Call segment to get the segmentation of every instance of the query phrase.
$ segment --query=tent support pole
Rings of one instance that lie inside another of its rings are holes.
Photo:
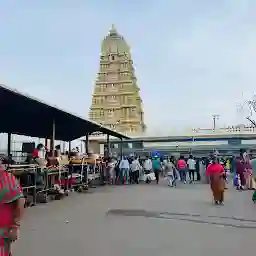
[[[89,134],[87,131],[86,136],[85,145],[85,149],[87,156],[89,153]]]
[[[52,135],[50,147],[51,152],[54,153],[55,145],[55,120],[53,120],[52,125]]]
[[[49,149],[48,141],[49,143],[47,136],[45,139],[45,149],[46,147],[48,151]]]
[[[8,132],[8,136],[7,149],[7,154],[9,159],[11,155],[11,148],[12,136],[11,135],[13,134],[9,133]]]
[[[120,154],[121,160],[123,157],[123,140],[124,139],[120,138]]]
[[[107,155],[110,156],[110,138],[108,133],[107,136]]]
[[[69,143],[69,151],[70,153],[72,149],[71,146],[71,141],[67,142]]]

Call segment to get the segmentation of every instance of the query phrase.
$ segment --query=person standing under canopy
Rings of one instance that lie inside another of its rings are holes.
[[[34,149],[32,154],[33,158],[33,160],[37,160],[40,159],[45,158],[44,153],[44,145],[40,143],[40,145],[39,143],[35,149]]]
[[[225,171],[222,165],[217,161],[216,157],[213,157],[212,159],[212,163],[208,165],[207,169],[206,170],[206,176],[208,176],[209,177],[210,185],[212,191],[213,197],[215,204],[224,204],[224,196],[225,184],[224,179]]]

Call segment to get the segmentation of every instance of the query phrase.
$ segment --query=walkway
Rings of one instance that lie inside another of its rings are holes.
[[[143,185],[108,187],[94,189],[93,193],[83,194],[73,194],[63,200],[35,207],[28,210],[23,225],[21,240],[14,244],[14,255],[25,256],[43,256],[47,255],[62,256],[76,255],[101,256],[126,256],[130,255],[147,256],[163,256],[168,255],[181,256],[188,255],[192,256],[233,255],[253,255],[255,246],[256,222],[256,205],[251,202],[251,192],[228,191],[225,206],[213,206],[210,201],[211,195],[206,185],[183,185],[179,188],[172,189],[162,185]]]

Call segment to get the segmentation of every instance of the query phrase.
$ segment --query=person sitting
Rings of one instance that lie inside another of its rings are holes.
[[[11,153],[8,157],[8,163],[9,165],[13,165],[17,163],[13,160],[13,156]]]
[[[55,151],[50,151],[50,152],[47,158],[47,167],[52,166],[56,167],[57,166],[59,165],[58,157],[55,156]]]

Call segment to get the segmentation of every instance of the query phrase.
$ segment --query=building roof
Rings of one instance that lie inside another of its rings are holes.
[[[53,119],[55,124],[55,140],[70,141],[84,136],[87,132],[90,133],[98,131],[119,138],[128,138],[128,137],[104,127],[94,122],[89,121],[73,114],[60,109],[55,106],[49,105],[44,102],[37,99],[21,93],[4,85],[0,85],[0,102],[1,118],[0,133],[9,133],[34,137],[45,138],[49,138],[52,136],[53,126]]]
[[[256,138],[256,134],[221,134],[223,135],[217,134],[216,135],[212,135],[189,136],[178,136],[152,137],[145,137],[129,138],[129,140],[124,140],[123,142],[133,143],[134,142],[142,142],[146,143],[147,142],[151,143],[156,142],[156,143],[165,142],[189,142],[198,141],[202,142],[207,141],[213,141],[234,140],[255,140]],[[117,140],[113,139],[112,138],[111,142],[118,142]],[[100,138],[99,141],[101,141]]]

